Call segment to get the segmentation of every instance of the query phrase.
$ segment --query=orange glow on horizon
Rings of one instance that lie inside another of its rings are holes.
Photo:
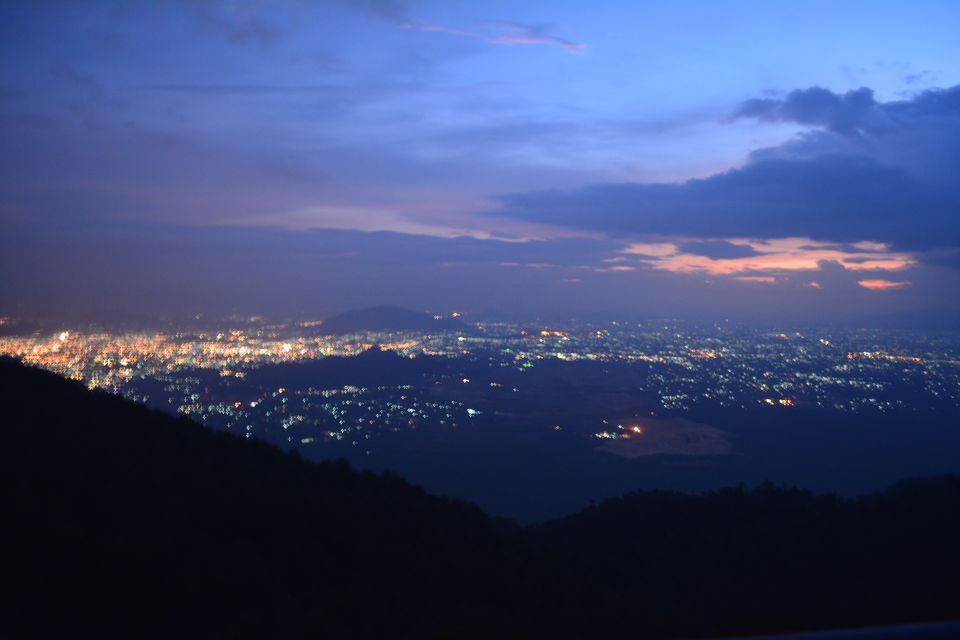
[[[748,282],[769,283],[776,283],[776,278],[769,276],[737,276],[735,279]]]

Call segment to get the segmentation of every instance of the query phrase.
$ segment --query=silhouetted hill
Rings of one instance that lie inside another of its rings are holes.
[[[715,635],[903,623],[914,621],[960,618],[957,578],[960,573],[960,548],[954,542],[960,534],[960,477],[950,476],[902,481],[885,491],[852,501],[769,484],[749,492],[739,487],[695,496],[661,491],[635,492],[531,530],[536,541],[569,560],[599,571],[606,586],[629,594],[652,606],[666,629],[698,637]]]
[[[436,319],[429,314],[396,307],[382,306],[371,308],[349,311],[327,318],[321,326],[321,331],[326,335],[340,335],[365,331],[434,331],[457,330],[465,326],[458,318],[448,318]]]
[[[314,464],[259,442],[205,429],[186,419],[175,419],[109,394],[92,392],[56,376],[0,358],[0,475],[4,523],[0,535],[6,591],[0,618],[0,637],[29,638],[67,637],[580,638],[698,637],[960,618],[956,577],[960,572],[960,478],[913,479],[857,501],[767,485],[755,491],[732,489],[697,496],[662,492],[636,492],[545,525],[524,529],[489,517],[470,504],[433,497],[393,474],[356,473],[343,462]]]
[[[354,472],[344,463],[313,464],[261,443],[207,430],[188,420],[171,418],[111,395],[90,392],[57,376],[4,360],[0,365],[0,398],[4,415],[0,453],[2,476],[4,583],[14,591],[3,603],[2,637],[320,637],[325,638],[530,637],[564,628],[573,598],[563,592],[565,583],[516,540],[516,530],[469,505],[430,496],[396,476]]]
[[[316,360],[263,366],[252,370],[246,375],[249,383],[268,387],[275,386],[297,387],[336,388],[346,385],[365,386],[418,383],[425,374],[438,375],[450,368],[449,360],[424,356],[411,359],[400,356],[395,352],[374,347],[354,356],[330,356]]]

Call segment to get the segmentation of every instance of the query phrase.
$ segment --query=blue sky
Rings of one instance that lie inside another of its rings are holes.
[[[528,306],[527,311],[600,309],[702,315],[739,313],[795,316],[799,309],[851,318],[957,308],[960,260],[960,89],[960,5],[955,2],[389,2],[344,0],[340,2],[5,2],[0,9],[0,125],[3,135],[0,205],[5,233],[0,310],[67,309],[82,306],[160,310],[217,303],[218,309],[319,313],[384,302],[426,308]],[[164,260],[174,247],[193,247],[177,261]],[[472,296],[451,293],[451,281],[470,286]]]

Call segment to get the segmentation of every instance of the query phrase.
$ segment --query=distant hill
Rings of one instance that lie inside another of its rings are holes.
[[[186,638],[657,638],[708,637],[960,618],[955,577],[960,573],[960,477],[905,481],[886,491],[854,501],[775,486],[688,495],[666,492],[636,492],[547,524],[524,529],[490,517],[469,504],[431,496],[396,475],[355,472],[344,462],[310,463],[265,444],[209,430],[185,418],[176,419],[107,393],[92,392],[56,376],[0,357],[0,502],[3,506],[0,551],[7,594],[0,606],[0,637]]]
[[[395,352],[374,347],[353,356],[330,356],[318,359],[298,362],[267,365],[251,370],[247,375],[247,383],[269,387],[280,387],[313,386],[319,388],[337,388],[345,385],[368,386],[419,383],[426,374],[436,375],[450,369],[449,359],[420,356],[413,359],[400,356]]]
[[[366,331],[444,331],[464,328],[464,323],[456,318],[447,318],[437,319],[427,313],[414,311],[397,307],[383,306],[349,311],[327,318],[320,327],[325,335],[341,335]]]

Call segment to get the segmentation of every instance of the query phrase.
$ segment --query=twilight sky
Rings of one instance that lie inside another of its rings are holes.
[[[0,5],[0,270],[0,314],[102,310],[170,314],[202,313],[329,314],[351,307],[390,304],[441,311],[614,312],[661,316],[867,320],[891,315],[960,313],[960,3],[953,1],[658,2],[529,0],[508,2],[339,0],[111,2],[7,0]]]

